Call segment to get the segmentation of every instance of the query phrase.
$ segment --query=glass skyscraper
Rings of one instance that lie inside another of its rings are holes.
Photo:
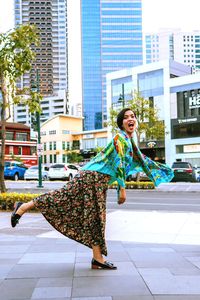
[[[83,104],[84,130],[88,130],[99,129],[103,127],[104,122],[107,118],[106,113],[107,109],[106,104],[106,74],[110,72],[143,64],[142,33],[142,0],[81,0],[82,42],[82,61],[83,95]]]

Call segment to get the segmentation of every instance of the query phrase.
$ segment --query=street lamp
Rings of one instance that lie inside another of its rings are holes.
[[[36,114],[37,134],[38,133],[37,149],[38,161],[38,188],[43,188],[42,183],[42,155],[41,157],[42,151],[41,139],[40,122],[40,112],[37,111]],[[36,86],[32,87],[32,91],[34,91],[35,88],[38,94],[40,90],[39,85],[39,72],[37,68],[36,73]],[[39,102],[39,99],[38,100]]]
[[[118,102],[121,103],[122,103],[122,106],[124,109],[125,105],[125,101],[124,88],[124,83],[122,83],[122,92],[119,97]]]

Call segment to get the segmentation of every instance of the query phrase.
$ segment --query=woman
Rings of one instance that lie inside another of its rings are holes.
[[[27,203],[17,202],[11,217],[11,224],[14,228],[23,214],[30,209],[34,207],[38,208],[44,216],[54,228],[66,236],[91,248],[93,252],[93,256],[91,264],[92,269],[118,269],[115,265],[105,260],[103,255],[107,255],[105,239],[106,203],[106,194],[108,187],[112,182],[117,181],[118,185],[118,204],[124,203],[126,199],[125,182],[127,176],[143,170],[156,185],[162,182],[169,182],[173,177],[173,171],[165,165],[158,164],[142,154],[135,144],[133,137],[134,132],[137,125],[136,115],[131,109],[125,108],[117,115],[117,123],[120,130],[114,137],[104,150],[97,154],[90,162],[86,164],[78,174],[60,190],[56,190],[42,195]]]

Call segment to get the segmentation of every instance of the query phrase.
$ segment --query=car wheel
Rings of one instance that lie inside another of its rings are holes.
[[[13,179],[15,180],[13,181],[18,181],[19,180],[19,176],[18,173],[15,173]]]
[[[69,174],[69,180],[70,182],[73,178],[72,174]]]

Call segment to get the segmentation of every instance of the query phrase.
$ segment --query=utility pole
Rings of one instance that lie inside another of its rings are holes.
[[[38,140],[37,148],[38,158],[38,188],[43,188],[42,183],[42,151],[41,138],[40,121],[40,112],[36,112],[36,120],[37,124]],[[36,73],[36,80],[37,92],[38,94],[40,90],[39,81],[39,72],[37,68]]]
[[[37,136],[37,147],[38,165],[38,188],[43,188],[42,183],[42,149],[41,140],[40,123],[40,112],[36,112],[35,114],[36,118]],[[34,85],[32,87],[32,91],[33,91],[35,90],[38,94],[40,90],[39,83],[39,72],[37,68],[36,73],[36,81]],[[38,100],[39,102],[39,99]]]

